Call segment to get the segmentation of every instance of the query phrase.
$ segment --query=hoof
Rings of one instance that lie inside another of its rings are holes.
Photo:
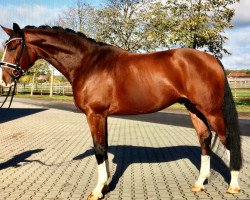
[[[103,190],[102,188],[102,193],[100,193],[94,194],[93,192],[88,196],[87,200],[98,200],[103,199],[103,194],[107,193],[109,190],[109,186],[108,185],[104,185]]]
[[[87,200],[101,200],[102,198],[103,197],[99,197],[95,195],[92,193],[88,196]]]
[[[232,194],[238,194],[240,192],[240,188],[238,187],[234,188],[233,189],[230,185],[227,190],[227,193]]]
[[[192,186],[192,192],[200,192],[205,190],[203,189],[205,189],[203,185],[202,186],[198,185],[196,185],[196,184]]]

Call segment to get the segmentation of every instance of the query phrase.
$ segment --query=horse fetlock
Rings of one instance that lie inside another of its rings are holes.
[[[206,173],[199,175],[202,176],[203,179],[205,180],[209,178],[210,176],[210,172]]]

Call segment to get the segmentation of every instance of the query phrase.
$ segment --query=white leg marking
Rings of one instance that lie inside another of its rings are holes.
[[[226,191],[229,193],[238,193],[240,191],[240,187],[238,182],[239,172],[240,171],[233,171],[229,172],[231,173],[231,178],[228,190]],[[228,165],[230,165],[230,151],[228,150],[226,150],[227,155],[228,159]]]
[[[98,166],[98,182],[95,188],[92,192],[92,195],[96,196],[94,197],[102,198],[103,196],[102,192],[103,188],[107,185],[108,177],[109,179],[108,164],[108,160],[104,160],[106,161],[99,165]]]
[[[1,70],[0,77],[1,75],[0,80],[0,86],[2,84],[3,86],[7,85],[3,82],[2,77],[3,71],[1,66]],[[5,46],[4,52],[2,58],[2,60],[0,61],[4,61],[5,56],[6,52],[6,48]]]
[[[239,171],[231,171],[231,177],[230,186],[229,186],[232,190],[239,189],[240,189],[238,182]]]
[[[206,179],[210,176],[210,156],[206,156],[208,155],[204,156],[201,156],[201,163],[200,174],[197,181],[195,182],[195,186],[198,186],[204,189],[204,185],[203,184]]]

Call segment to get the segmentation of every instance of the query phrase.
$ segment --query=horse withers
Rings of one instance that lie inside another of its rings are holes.
[[[93,40],[80,33],[58,27],[39,26],[41,27],[27,26],[22,29],[15,22],[12,29],[1,27],[9,35],[4,52],[1,64],[3,71],[3,79],[7,84],[17,79],[34,64],[36,60],[41,58],[46,60],[61,72],[71,83],[76,106],[86,115],[93,140],[95,153],[98,165],[98,183],[88,198],[89,200],[102,199],[104,190],[108,189],[109,170],[108,163],[108,138],[107,117],[114,114],[124,115],[156,112],[178,102],[184,103],[189,112],[193,124],[198,136],[202,152],[200,173],[198,179],[192,187],[192,191],[196,192],[204,190],[204,181],[210,176],[211,132],[209,127],[211,126],[230,155],[231,180],[227,189],[227,193],[238,193],[240,189],[238,182],[238,177],[242,164],[240,133],[237,113],[230,89],[221,63],[213,56],[203,52],[191,49],[177,49],[152,53],[130,53],[120,48]]]

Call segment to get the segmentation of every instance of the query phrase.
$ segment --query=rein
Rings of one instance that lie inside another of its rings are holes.
[[[10,108],[14,97],[18,79],[26,72],[19,66],[20,62],[24,49],[28,58],[30,66],[31,66],[31,62],[29,54],[27,48],[25,44],[25,41],[23,37],[20,38],[14,38],[10,40],[6,43],[4,44],[6,45],[3,57],[1,62],[0,63],[0,67],[3,68],[7,68],[12,69],[12,74],[8,73],[12,78],[14,81],[14,88],[13,85],[12,84],[9,88],[9,90],[5,98],[0,107],[1,108],[3,107],[7,100],[10,95],[12,89],[12,91],[11,97],[8,108]],[[19,55],[18,56],[17,63],[15,64],[10,63],[3,61],[5,56],[7,45],[14,40],[21,40],[21,50]],[[12,86],[13,87],[13,91],[12,88]]]
[[[14,97],[17,84],[17,82],[15,79],[14,84],[14,88],[12,92],[11,97],[9,104],[8,109],[10,108],[13,100],[13,96]],[[9,88],[8,92],[5,98],[0,107],[1,109],[3,107],[7,100],[10,95],[11,90],[13,86],[12,84]]]

